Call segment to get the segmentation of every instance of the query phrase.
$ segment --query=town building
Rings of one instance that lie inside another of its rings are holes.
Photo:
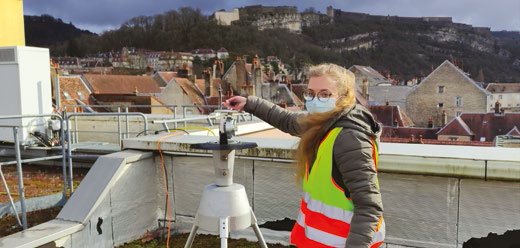
[[[406,98],[406,112],[415,124],[420,127],[424,127],[430,124],[434,126],[444,126],[446,122],[464,113],[483,113],[487,112],[487,101],[489,93],[484,89],[478,86],[474,80],[470,78],[467,74],[450,62],[446,60],[429,75],[410,91]]]
[[[495,107],[496,102],[500,103],[502,109],[506,112],[520,112],[520,83],[491,83],[487,85],[486,89],[490,94],[488,98],[488,111],[493,112]]]

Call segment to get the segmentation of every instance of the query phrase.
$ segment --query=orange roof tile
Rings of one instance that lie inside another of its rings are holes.
[[[93,93],[104,94],[133,94],[137,90],[138,93],[160,93],[161,90],[157,82],[150,76],[117,75],[106,75],[88,74],[82,75],[87,82],[91,86]]]
[[[80,100],[85,103],[89,104],[90,91],[80,77],[76,76],[77,77],[70,77],[60,76],[59,80],[60,82],[60,99],[61,105],[77,105],[76,99]]]

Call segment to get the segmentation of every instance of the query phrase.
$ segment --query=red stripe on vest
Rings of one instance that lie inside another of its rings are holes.
[[[322,231],[328,233],[345,238],[347,237],[350,229],[350,224],[346,223],[346,222],[330,218],[318,212],[315,212],[307,208],[307,204],[302,200],[301,207],[302,212],[305,214],[305,224],[309,226]]]
[[[328,246],[310,239],[306,237],[304,228],[297,223],[296,223],[293,228],[291,233],[290,242],[297,247],[304,248],[331,248],[331,246]]]

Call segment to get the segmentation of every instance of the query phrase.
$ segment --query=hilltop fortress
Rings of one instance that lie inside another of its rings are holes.
[[[467,30],[471,30],[486,35],[490,34],[490,28],[486,27],[474,27],[467,24],[453,23],[452,17],[408,17],[372,15],[364,13],[348,12],[328,6],[325,14],[318,12],[298,12],[297,7],[293,6],[271,6],[254,5],[234,9],[229,12],[223,10],[215,12],[213,16],[220,25],[243,24],[256,26],[260,30],[278,28],[288,29],[290,32],[300,33],[304,27],[334,22],[340,20],[365,21],[390,21],[406,23],[427,23],[440,25]]]

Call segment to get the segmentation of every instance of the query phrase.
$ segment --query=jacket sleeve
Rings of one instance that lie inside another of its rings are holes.
[[[244,107],[244,111],[251,113],[264,121],[277,128],[281,130],[294,136],[299,136],[302,132],[302,128],[298,121],[299,118],[305,115],[305,113],[298,113],[289,111],[282,108],[266,100],[253,96],[248,96],[246,104]]]
[[[334,159],[342,177],[344,183],[349,192],[354,205],[354,213],[351,222],[350,231],[346,243],[346,247],[351,248],[363,248],[370,247],[372,239],[380,219],[383,214],[383,208],[381,196],[377,180],[377,174],[374,161],[372,157],[373,149],[371,137],[364,133],[357,130],[347,129],[343,129],[336,140],[333,149]]]

